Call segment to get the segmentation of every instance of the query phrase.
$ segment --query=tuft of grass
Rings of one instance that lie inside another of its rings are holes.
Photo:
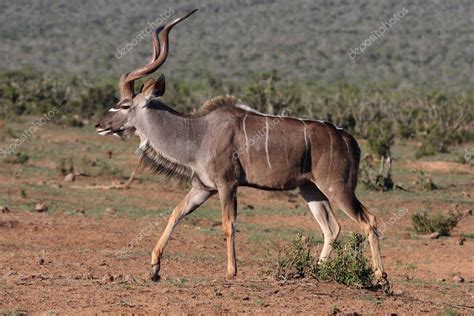
[[[324,281],[340,283],[349,286],[365,287],[369,288],[374,286],[373,280],[374,273],[368,261],[363,254],[366,242],[364,237],[356,233],[352,233],[344,242],[333,241],[334,255],[325,262],[319,264],[317,259],[311,256],[310,251],[311,240],[300,235],[288,246],[284,250],[278,257],[275,278],[278,281],[284,281],[297,278],[310,277]]]
[[[430,215],[425,211],[420,212],[415,212],[412,216],[412,221],[414,229],[417,233],[431,233],[438,232],[442,236],[449,236],[452,230],[459,222],[463,216],[459,213],[455,213],[451,211],[445,214],[439,213]]]
[[[4,160],[6,161],[4,162],[11,164],[24,164],[28,161],[30,157],[26,153],[22,151],[18,151],[13,155]]]
[[[455,310],[455,309],[451,307],[446,305],[447,306],[444,306],[443,310],[442,310],[440,315],[445,316],[456,316],[460,314]]]

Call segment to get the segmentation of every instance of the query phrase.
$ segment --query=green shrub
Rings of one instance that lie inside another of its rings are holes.
[[[275,275],[275,279],[279,281],[284,281],[297,278],[310,277],[325,281],[332,281],[350,286],[366,287],[370,287],[374,286],[373,281],[374,273],[368,261],[365,257],[363,252],[365,245],[365,240],[360,234],[354,233],[343,242],[335,241],[333,243],[334,253],[326,262],[318,263],[317,259],[312,257],[310,253],[311,247],[311,240],[300,235],[293,241],[291,245],[285,247],[278,257]]]
[[[299,96],[293,88],[281,80],[276,71],[273,72],[257,74],[249,81],[244,89],[244,95],[243,99],[250,105],[259,111],[270,114],[277,114],[290,107],[293,107],[300,102]]]
[[[10,164],[25,164],[29,159],[30,158],[29,155],[24,152],[20,150],[21,151],[17,151],[15,154],[11,155],[5,159],[6,162]]]
[[[430,137],[426,137],[422,139],[422,143],[421,144],[418,148],[415,154],[416,159],[419,159],[426,156],[431,156],[435,155],[436,152],[434,146],[433,148],[433,144],[429,138]]]
[[[459,213],[455,213],[451,211],[446,214],[439,213],[430,215],[425,211],[421,212],[417,212],[412,215],[412,221],[414,230],[418,233],[431,233],[438,232],[442,236],[449,236],[452,230],[459,222],[463,216]]]
[[[275,274],[275,279],[279,281],[285,281],[289,279],[302,278],[306,276],[316,276],[316,268],[317,268],[315,260],[310,254],[311,246],[311,239],[304,237],[300,234],[296,237],[290,245],[285,247],[283,251],[279,255],[277,261],[277,266]]]
[[[321,280],[328,281],[333,281],[344,284],[348,286],[369,287],[373,286],[374,273],[368,261],[365,257],[363,251],[365,244],[365,239],[360,234],[354,233],[345,242],[333,241],[334,255],[325,262],[319,265],[318,276]]]
[[[369,155],[361,160],[359,171],[359,180],[365,188],[369,190],[382,192],[392,190],[394,189],[395,185],[391,175],[391,164],[389,160],[389,166],[385,172],[383,168],[380,170],[376,170],[373,165],[374,161],[373,156]],[[385,159],[382,156],[381,159]]]
[[[416,189],[422,191],[426,192],[436,190],[438,189],[438,187],[433,181],[431,175],[427,175],[421,170],[419,170],[419,175],[416,181],[415,180],[415,185]]]
[[[380,118],[382,119],[378,122],[370,125],[368,131],[368,144],[371,151],[375,154],[382,157],[390,157],[391,155],[390,151],[391,147],[394,143],[394,134],[392,129],[392,125],[388,118]]]

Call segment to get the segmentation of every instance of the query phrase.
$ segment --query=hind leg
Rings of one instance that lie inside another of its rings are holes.
[[[299,187],[300,192],[307,203],[313,215],[319,224],[323,232],[324,238],[324,245],[320,255],[319,261],[326,261],[328,258],[332,250],[332,242],[337,239],[340,231],[340,226],[336,219],[326,196],[312,183],[309,182]]]
[[[352,190],[343,188],[336,189],[332,187],[328,191],[330,199],[336,203],[349,217],[359,224],[359,225],[368,238],[371,250],[373,267],[377,278],[382,278],[386,279],[387,275],[384,270],[381,259],[379,243],[376,220],[375,216],[368,211],[357,198]]]

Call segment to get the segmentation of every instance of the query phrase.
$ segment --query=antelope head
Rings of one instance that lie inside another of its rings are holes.
[[[197,11],[197,8],[183,16],[178,18],[155,30],[152,35],[153,53],[151,60],[148,64],[142,67],[121,75],[119,83],[120,101],[113,107],[107,113],[95,126],[97,133],[101,135],[115,135],[121,138],[128,136],[135,131],[135,127],[136,117],[142,113],[153,99],[160,97],[165,93],[165,79],[162,74],[156,81],[150,78],[143,84],[137,94],[134,88],[134,82],[139,79],[154,73],[165,61],[168,55],[169,47],[168,40],[169,32],[175,25],[184,20]]]

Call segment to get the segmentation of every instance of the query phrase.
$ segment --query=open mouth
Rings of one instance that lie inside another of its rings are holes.
[[[106,129],[101,128],[97,128],[96,131],[99,135],[104,136],[109,135],[115,133],[109,128],[104,128]]]
[[[113,135],[118,137],[123,140],[129,137],[130,133],[131,133],[132,129],[128,128],[122,128],[115,130],[114,130],[110,128],[96,128],[96,132],[100,135],[102,136]]]

